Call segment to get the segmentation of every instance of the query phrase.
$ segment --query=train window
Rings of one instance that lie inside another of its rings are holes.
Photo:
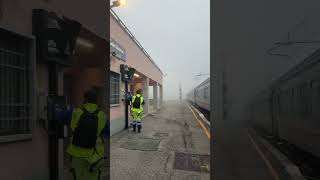
[[[295,92],[295,88],[292,88],[291,91],[291,110],[293,117],[295,113],[295,99],[296,101]]]
[[[286,116],[287,112],[287,92],[285,91],[284,90],[281,94],[280,103],[282,110],[282,116]]]
[[[306,96],[307,96],[305,102],[306,100],[306,112],[308,117],[310,117],[312,112],[312,80],[308,86],[307,84],[306,91],[307,89]]]
[[[289,106],[288,99],[289,94],[287,89],[284,94],[284,98],[285,104],[284,103],[285,109],[285,114],[287,117],[288,109],[288,104]]]
[[[290,91],[288,88],[286,91],[286,114],[287,116],[290,111]]]
[[[297,107],[296,112],[297,110],[297,114],[300,118],[303,114],[303,95],[302,90],[303,92],[303,86],[299,85],[299,87],[297,89],[297,99],[296,103]]]
[[[307,90],[307,86],[305,83],[302,87],[302,93],[301,95],[302,107],[303,105],[302,110],[302,115],[304,118],[307,114],[307,97],[308,95]]]
[[[312,79],[311,84],[311,112],[312,116],[315,117],[317,112],[318,103],[320,99],[318,98],[320,97],[319,94],[320,87],[319,85],[319,81],[313,80]]]
[[[277,101],[278,105],[277,105],[279,109],[279,115],[283,114],[282,113],[282,108],[281,103],[282,97],[281,99],[281,94],[280,92],[277,96]]]
[[[309,100],[309,104],[308,102],[309,106],[309,115],[312,115],[313,113],[313,108],[314,104],[313,106],[314,92],[314,87],[316,82],[313,80],[311,81],[310,82],[309,91],[311,91],[307,94],[309,94],[309,98],[308,98]]]
[[[284,92],[280,92],[279,104],[280,108],[280,115],[283,116],[285,112],[285,101]]]
[[[300,114],[304,117],[307,117],[309,115],[310,109],[310,85],[306,84],[303,84],[301,88],[301,96],[302,114]]]
[[[208,96],[208,87],[205,87],[203,91],[204,92],[203,97],[205,99],[209,98],[208,97],[207,94]]]
[[[280,102],[280,94],[277,94],[276,97],[276,102],[275,106],[276,106],[278,112],[277,113],[278,117],[279,116],[281,111]]]

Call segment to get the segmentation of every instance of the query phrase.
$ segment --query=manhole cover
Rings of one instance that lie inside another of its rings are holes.
[[[159,146],[160,140],[153,139],[149,138],[130,138],[132,139],[128,139],[127,142],[126,142],[120,146],[122,148],[134,150],[149,151],[157,151]]]
[[[167,133],[161,132],[157,132],[153,135],[156,137],[167,137],[170,135]]]
[[[209,173],[210,171],[210,156],[208,155],[206,155],[190,154],[178,152],[175,152],[175,156],[174,169],[184,170],[191,171],[202,172]]]

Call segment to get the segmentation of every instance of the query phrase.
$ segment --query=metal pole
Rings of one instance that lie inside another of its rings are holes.
[[[128,83],[129,82],[125,81],[125,129],[128,129],[128,104],[129,106],[128,99]]]
[[[48,123],[49,135],[48,139],[49,153],[49,162],[50,176],[50,180],[57,180],[58,178],[58,136],[56,132],[57,132],[57,122],[52,120],[53,119],[49,119]],[[55,64],[49,64],[49,96],[56,96],[57,94],[57,88],[58,84],[57,77],[57,65]],[[49,112],[47,113],[51,113],[53,112]]]

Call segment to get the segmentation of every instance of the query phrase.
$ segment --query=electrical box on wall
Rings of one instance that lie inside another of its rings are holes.
[[[35,35],[37,43],[37,60],[47,63],[56,63],[62,65],[68,66],[72,65],[72,58],[73,52],[77,37],[81,29],[81,24],[73,20],[71,20],[63,16],[61,18],[57,16],[54,12],[49,12],[45,10],[41,9],[34,9],[32,18],[33,26],[33,34]]]

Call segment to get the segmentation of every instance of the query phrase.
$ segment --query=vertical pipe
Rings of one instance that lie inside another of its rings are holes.
[[[58,145],[57,128],[57,123],[51,119],[48,119],[49,139],[48,138],[49,148],[49,162],[50,176],[50,180],[57,180],[58,178]],[[49,96],[56,96],[57,94],[57,65],[55,64],[50,64],[48,65],[49,77]]]
[[[125,129],[128,129],[128,96],[127,98],[128,92],[128,83],[129,82],[125,81]]]

